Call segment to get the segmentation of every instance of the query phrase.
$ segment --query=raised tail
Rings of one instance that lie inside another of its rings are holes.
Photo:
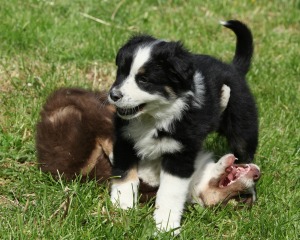
[[[220,23],[224,26],[230,29],[235,33],[237,38],[235,54],[231,65],[235,66],[238,71],[245,75],[249,70],[251,64],[251,60],[253,55],[254,46],[253,48],[253,39],[252,34],[249,28],[243,23],[237,20],[231,20],[227,21],[221,21]]]

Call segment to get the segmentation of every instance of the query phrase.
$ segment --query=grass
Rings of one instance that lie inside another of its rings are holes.
[[[80,185],[79,180],[69,183],[55,180],[37,170],[34,144],[35,128],[41,106],[50,92],[62,86],[76,86],[95,89],[108,89],[115,76],[114,58],[118,49],[130,35],[136,32],[146,32],[165,39],[182,40],[191,51],[213,55],[230,62],[234,49],[234,34],[217,24],[219,20],[239,19],[249,24],[253,31],[255,42],[255,55],[252,68],[248,75],[248,81],[257,100],[260,114],[260,143],[255,162],[261,167],[263,175],[257,186],[259,200],[251,210],[236,210],[232,205],[222,208],[204,209],[198,206],[188,206],[183,218],[183,229],[179,239],[299,239],[300,227],[300,178],[299,158],[300,148],[300,110],[299,88],[300,65],[299,45],[300,41],[300,0],[256,1],[208,1],[155,1],[147,0],[135,1],[63,0],[59,1],[35,0],[2,1],[0,9],[1,20],[0,29],[0,221],[0,239],[153,239],[154,225],[152,218],[153,207],[149,204],[127,212],[111,208],[107,187],[98,187],[95,181]],[[223,140],[212,135],[207,142],[207,148],[223,153],[227,151]],[[160,234],[156,239],[171,239],[169,234]],[[60,206],[64,203],[69,204],[68,213]],[[102,23],[92,20],[90,16],[103,20]]]

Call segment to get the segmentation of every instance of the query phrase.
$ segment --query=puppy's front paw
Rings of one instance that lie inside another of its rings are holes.
[[[133,182],[129,182],[127,183],[117,184],[113,184],[111,188],[111,200],[114,205],[121,208],[126,210],[127,209],[132,208],[136,205],[137,201],[138,189],[138,183]]]
[[[178,235],[180,232],[180,218],[181,214],[177,214],[173,212],[172,213],[170,209],[159,209],[159,208],[154,211],[154,218],[158,232],[167,232],[172,231],[173,236],[174,235]]]
[[[224,155],[221,159],[220,158],[216,164],[216,170],[220,171],[220,173],[222,173],[227,170],[225,169],[227,168],[231,166],[232,166],[236,159],[236,157],[232,154],[228,154]]]

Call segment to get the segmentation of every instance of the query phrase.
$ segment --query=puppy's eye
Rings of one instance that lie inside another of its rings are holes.
[[[142,76],[138,77],[138,82],[141,84],[145,85],[146,84],[150,84],[150,83],[146,77],[145,76]]]
[[[150,83],[145,79],[141,79],[140,81],[139,79],[139,83],[144,84]]]

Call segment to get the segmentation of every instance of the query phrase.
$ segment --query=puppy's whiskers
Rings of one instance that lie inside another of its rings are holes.
[[[108,98],[104,99],[106,100],[100,102],[100,109],[102,109],[106,107],[108,104],[109,106]]]

